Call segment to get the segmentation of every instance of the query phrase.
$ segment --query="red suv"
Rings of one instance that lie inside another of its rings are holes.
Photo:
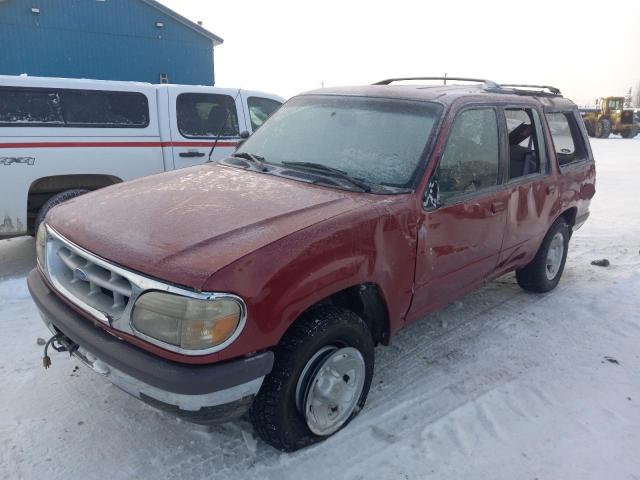
[[[146,402],[199,423],[221,422],[248,413],[259,436],[278,449],[294,450],[326,438],[345,426],[364,406],[374,371],[374,345],[388,343],[397,330],[485,283],[513,270],[521,287],[532,292],[550,292],[560,281],[572,232],[585,222],[595,189],[595,167],[585,128],[576,106],[553,87],[501,85],[485,80],[446,79],[459,84],[429,85],[433,78],[421,78],[423,85],[389,80],[374,85],[313,91],[292,98],[226,160],[144,178],[96,191],[53,208],[37,234],[38,266],[29,276],[29,288],[47,326],[55,334],[46,346],[68,351],[119,387]]]

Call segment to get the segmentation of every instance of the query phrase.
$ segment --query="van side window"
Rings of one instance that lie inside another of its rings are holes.
[[[251,125],[253,131],[256,131],[266,120],[269,117],[282,105],[282,103],[271,99],[260,97],[249,97],[247,100]]]
[[[27,126],[99,128],[143,128],[149,125],[149,108],[147,98],[144,94],[133,92],[117,92],[86,90],[49,89],[39,88],[32,89],[16,88],[0,88],[0,125],[6,126],[23,127]]]
[[[60,97],[56,91],[24,89],[0,88],[0,125],[7,126],[36,126],[40,125],[51,126],[60,126],[64,124],[60,103]]]
[[[555,112],[553,113],[546,113],[546,117],[553,141],[557,159],[560,166],[566,165],[578,161],[583,160],[587,158],[586,150],[581,132],[576,121],[575,115],[571,112]]]
[[[149,124],[149,110],[147,98],[144,94],[132,92],[120,92],[90,91],[61,91],[63,113],[67,126],[72,127],[143,128]]]
[[[443,154],[438,167],[438,175],[439,193],[443,200],[456,195],[480,190],[497,185],[498,179],[499,157],[499,143],[497,117],[494,108],[481,108],[464,111],[458,115],[452,128]]]
[[[223,137],[239,136],[239,127],[235,101],[233,97],[227,95],[190,93],[183,93],[177,97],[177,120],[178,128],[182,136],[190,138],[215,137],[219,135]]]
[[[512,179],[537,173],[546,172],[547,166],[543,137],[538,114],[531,108],[506,108],[505,116],[508,134],[509,150],[509,179]]]

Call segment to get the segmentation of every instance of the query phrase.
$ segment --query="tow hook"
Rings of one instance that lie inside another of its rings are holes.
[[[51,360],[48,354],[48,350],[49,346],[58,352],[69,352],[70,355],[76,351],[79,347],[79,345],[75,343],[63,334],[59,333],[50,338],[46,343],[44,348],[43,365],[44,368],[47,369],[51,366]]]

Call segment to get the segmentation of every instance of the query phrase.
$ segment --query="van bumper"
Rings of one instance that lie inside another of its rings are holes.
[[[140,349],[112,335],[72,309],[48,288],[35,268],[28,276],[28,287],[45,324],[52,333],[65,335],[63,341],[76,350],[72,354],[82,363],[128,393],[157,408],[168,411],[193,422],[207,424],[225,422],[242,416],[249,408],[262,383],[264,376],[271,371],[274,359],[273,352],[267,351],[235,360],[207,365],[192,365],[173,362],[156,356]]]

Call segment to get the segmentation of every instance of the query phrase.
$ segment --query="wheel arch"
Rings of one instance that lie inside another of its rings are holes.
[[[380,343],[388,345],[390,337],[390,321],[388,307],[381,288],[375,283],[369,282],[357,284],[344,288],[326,296],[319,301],[311,305],[301,312],[294,322],[289,325],[285,333],[306,313],[310,310],[318,306],[325,305],[334,305],[351,311],[361,317],[367,325],[372,336],[375,345]]]
[[[577,212],[578,208],[574,206],[566,209],[557,217],[560,218],[564,218],[564,219],[570,228],[572,229],[576,222]]]
[[[122,182],[123,180],[116,176],[104,174],[67,174],[65,175],[54,175],[41,177],[33,181],[29,187],[27,199],[28,211],[28,230],[33,232],[33,226],[37,213],[40,209],[52,196],[67,190],[76,189],[81,189],[94,190]]]

